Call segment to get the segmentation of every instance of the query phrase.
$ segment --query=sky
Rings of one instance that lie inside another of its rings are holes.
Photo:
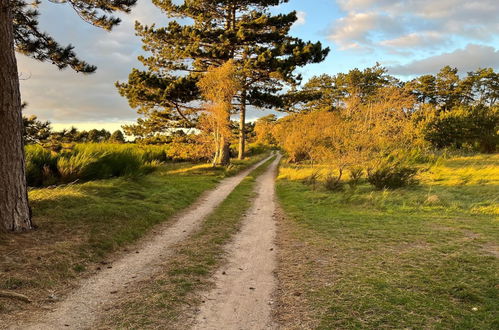
[[[499,71],[499,0],[292,0],[270,9],[272,13],[284,13],[295,10],[299,18],[291,30],[293,36],[312,41],[319,41],[332,50],[324,62],[298,69],[305,81],[314,75],[342,73],[354,68],[366,68],[374,65],[378,62],[400,79],[407,80],[418,75],[436,72],[445,65],[456,67],[463,73],[482,67],[491,67]],[[77,74],[70,70],[59,70],[51,64],[39,62],[18,54],[22,99],[29,104],[24,113],[37,115],[39,119],[51,121],[53,128],[57,130],[72,126],[82,129],[103,128],[114,131],[124,124],[134,122],[138,115],[118,93],[114,85],[115,81],[125,81],[132,68],[140,66],[136,56],[142,53],[140,39],[134,35],[134,21],[161,26],[167,22],[167,17],[148,0],[138,0],[138,4],[129,15],[121,14],[122,23],[111,32],[107,32],[83,22],[67,4],[58,4],[45,0],[40,7],[40,26],[62,44],[72,44],[80,58],[98,67],[97,73],[89,75]],[[263,116],[265,112],[252,110],[248,116],[250,120]]]

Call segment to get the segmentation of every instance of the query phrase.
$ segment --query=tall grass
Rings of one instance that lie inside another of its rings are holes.
[[[77,144],[59,153],[52,152],[38,145],[31,145],[26,147],[26,158],[27,180],[29,186],[43,186],[61,183],[67,183],[79,180],[84,181],[129,175],[138,174],[148,171],[157,164],[170,160],[166,147],[156,146],[142,146],[130,144],[120,144],[90,143],[88,144]]]
[[[161,146],[155,145],[122,144],[104,143],[85,143],[66,146],[61,152],[54,152],[37,145],[26,146],[26,157],[27,179],[29,186],[36,187],[73,182],[78,180],[85,181],[139,174],[150,171],[155,167],[164,162],[200,162],[209,160],[206,156],[206,152],[200,149],[203,145],[191,145],[184,143],[173,143]],[[256,155],[267,150],[260,147],[251,149],[251,155]],[[241,164],[235,163],[236,167]]]

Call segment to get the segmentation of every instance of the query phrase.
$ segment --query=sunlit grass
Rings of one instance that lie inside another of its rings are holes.
[[[331,173],[337,173],[336,168],[325,165],[289,165],[289,164],[281,167],[278,175],[278,179],[293,180],[304,180],[313,175],[317,174],[322,178]]]
[[[424,183],[435,185],[457,186],[466,185],[470,185],[499,184],[499,155],[476,155],[478,156],[462,157],[447,159],[443,159],[437,162],[434,166],[430,167],[429,171],[421,173],[421,178]]]
[[[293,262],[305,266],[299,268],[293,264],[283,264],[283,270],[297,275],[292,279],[307,289],[303,301],[316,319],[316,326],[321,329],[384,328],[435,328],[488,329],[497,327],[496,300],[499,294],[497,285],[499,234],[499,220],[497,216],[499,207],[499,157],[495,154],[443,159],[432,165],[420,165],[428,170],[420,174],[420,185],[394,190],[377,191],[365,182],[354,188],[346,186],[344,191],[331,193],[319,188],[315,189],[297,180],[279,179],[277,192],[282,204],[290,219],[286,224],[290,227],[296,241],[306,246],[302,252],[304,260]]]

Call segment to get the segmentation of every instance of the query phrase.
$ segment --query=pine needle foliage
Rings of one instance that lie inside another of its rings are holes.
[[[40,14],[38,8],[41,3],[40,0],[29,2],[22,0],[11,0],[10,5],[12,10],[14,30],[14,40],[16,48],[18,52],[38,60],[46,62],[50,62],[55,65],[60,69],[70,67],[78,72],[91,73],[95,71],[96,67],[85,62],[79,59],[74,51],[73,45],[62,46],[48,34],[40,30],[38,22]],[[128,13],[135,4],[137,0],[52,0],[51,2],[55,4],[65,4],[71,6],[80,18],[93,25],[104,29],[109,30],[120,23],[120,19],[111,15],[114,12],[124,12]]]
[[[240,111],[244,119],[246,105],[269,108],[282,105],[282,98],[277,94],[286,85],[293,85],[302,79],[294,70],[309,63],[321,62],[330,51],[319,43],[306,42],[289,35],[290,28],[297,19],[296,12],[274,15],[270,13],[269,8],[287,2],[287,0],[235,0],[227,1],[199,0],[183,1],[180,5],[177,1],[155,0],[152,2],[164,12],[166,16],[173,19],[165,27],[147,26],[137,22],[136,27],[137,35],[142,38],[143,47],[149,55],[139,57],[146,70],[132,69],[127,82],[116,83],[121,95],[127,98],[131,106],[143,116],[136,125],[126,126],[126,133],[144,136],[153,136],[158,133],[168,132],[172,128],[197,126],[201,108],[199,102],[201,98],[197,82],[210,67],[217,67],[232,59],[242,76],[241,89],[234,101],[233,112]]]

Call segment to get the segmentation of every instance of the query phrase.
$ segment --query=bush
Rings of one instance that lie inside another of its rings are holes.
[[[325,177],[323,184],[325,189],[329,191],[339,191],[343,190],[343,183],[341,180],[342,175],[342,171],[340,170],[339,174],[337,176],[332,173],[328,173]]]
[[[350,178],[348,182],[348,185],[352,188],[356,187],[360,182],[364,173],[364,171],[363,169],[359,167],[354,167],[356,168],[352,168],[349,170]]]
[[[52,152],[38,145],[31,145],[26,147],[26,175],[29,186],[43,186],[61,183],[67,183],[79,180],[86,181],[127,175],[140,174],[151,171],[152,169],[168,159],[165,147],[155,146],[145,146],[118,144],[88,143],[86,144],[77,144],[59,153]]]
[[[399,164],[398,162],[393,164],[385,164],[381,165],[375,169],[369,169],[367,178],[368,182],[379,190],[384,189],[394,189],[410,185],[413,185],[419,183],[415,177],[418,172],[418,168],[412,166]]]
[[[421,122],[422,133],[425,139],[435,147],[439,149],[451,147],[451,148],[462,149],[467,147],[477,151],[488,153],[494,153],[497,149],[499,142],[498,128],[499,126],[499,107],[490,107],[480,105],[472,107],[466,106],[457,107],[447,111],[443,111],[429,110],[425,113],[419,116],[415,116],[415,120]]]
[[[314,172],[302,181],[306,184],[309,185],[310,185],[315,189],[318,182],[320,178],[320,172],[319,170],[315,170]]]
[[[261,154],[267,152],[269,149],[269,147],[263,144],[257,143],[253,143],[248,145],[247,152],[246,151],[247,156],[253,156]]]
[[[92,176],[88,174],[90,167],[98,161],[98,157],[95,153],[91,153],[80,152],[75,154],[63,154],[57,161],[57,169],[62,183],[72,182],[79,179],[87,179]]]

